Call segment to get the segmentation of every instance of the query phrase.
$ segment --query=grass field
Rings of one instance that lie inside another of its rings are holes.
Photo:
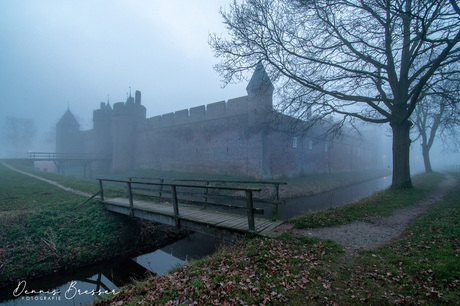
[[[165,237],[169,237],[170,228],[123,217],[119,217],[106,211],[95,201],[91,201],[85,204],[81,204],[86,198],[65,191],[41,181],[12,171],[0,164],[0,284],[4,284],[14,282],[19,279],[24,279],[52,273],[61,270],[71,270],[84,265],[105,260],[114,256],[152,247],[156,245],[165,243]],[[97,184],[83,182],[87,191],[97,190]],[[69,183],[75,179],[69,177],[63,180],[74,188],[81,185]]]

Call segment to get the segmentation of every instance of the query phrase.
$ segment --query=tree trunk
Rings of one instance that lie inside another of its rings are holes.
[[[426,173],[432,173],[433,171],[431,165],[429,153],[429,149],[430,150],[428,146],[422,144],[422,153],[424,162],[425,170]]]
[[[391,188],[396,188],[400,189],[413,187],[411,179],[410,168],[410,160],[409,156],[411,139],[410,141],[410,128],[413,124],[408,120],[402,122],[394,122],[390,124],[392,128],[393,134],[393,171],[392,184]]]

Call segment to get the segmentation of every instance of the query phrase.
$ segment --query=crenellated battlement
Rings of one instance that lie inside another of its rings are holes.
[[[221,119],[238,115],[248,114],[248,96],[238,97],[227,101],[221,101],[195,107],[152,117],[147,119],[147,127],[152,128],[169,127],[177,125],[217,119]]]
[[[101,102],[100,108],[93,111],[93,121],[96,125],[99,122],[103,122],[110,121],[111,119],[112,113],[112,109],[110,105],[103,102]]]
[[[113,116],[122,115],[143,116],[145,117],[146,109],[143,105],[131,103],[127,103],[119,102],[113,105]]]

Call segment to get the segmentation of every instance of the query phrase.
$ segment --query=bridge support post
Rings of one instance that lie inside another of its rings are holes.
[[[130,211],[130,216],[133,217],[134,217],[133,206],[133,196],[132,192],[131,183],[130,181],[127,182],[128,188],[129,205]]]
[[[163,187],[164,180],[162,177],[160,180],[161,185],[159,187],[159,194],[158,192],[159,196],[159,200],[160,202],[162,201],[162,197]]]
[[[173,205],[174,212],[175,222],[176,227],[180,227],[179,213],[177,196],[176,187],[175,185],[171,185],[171,193]]]
[[[100,193],[101,201],[104,201],[104,197],[103,186],[102,179],[99,179],[99,183]]]
[[[248,190],[246,191],[247,205],[247,209],[248,223],[249,231],[251,232],[255,232],[255,226],[254,215],[253,202],[252,191]]]
[[[278,210],[278,206],[280,202],[279,197],[279,183],[274,183],[275,191],[275,198],[273,202],[272,203],[272,218],[271,216],[272,221],[276,221],[277,220]]]
[[[209,202],[208,201],[208,194],[209,190],[210,189],[206,188],[204,194],[205,194],[204,199],[205,203]],[[206,186],[209,186],[209,181],[206,181]]]

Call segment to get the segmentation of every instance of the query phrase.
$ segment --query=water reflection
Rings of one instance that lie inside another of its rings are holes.
[[[312,211],[324,210],[353,202],[389,187],[392,179],[391,176],[388,176],[366,182],[348,186],[306,197],[293,198],[285,200],[284,204],[279,206],[278,211],[278,218],[282,220],[302,215]]]
[[[178,266],[185,264],[188,260],[201,258],[214,252],[223,243],[220,239],[197,233],[194,233],[185,238],[153,252],[141,255],[132,259],[122,259],[81,269],[69,275],[55,275],[29,281],[22,281],[12,286],[0,288],[0,306],[25,305],[43,306],[48,305],[86,305],[91,303],[100,296],[110,295],[118,293],[118,288],[130,282],[134,279],[142,279],[153,273],[161,275]],[[38,292],[42,291],[42,294],[33,294],[32,291]]]
[[[218,238],[199,233],[194,233],[175,243],[169,245],[157,251],[139,256],[133,259],[133,261],[151,271],[161,275],[176,267],[184,264],[190,260],[199,259],[215,252],[223,243],[227,243]]]
[[[51,289],[43,282],[30,282],[22,281],[14,288],[9,288],[8,292],[11,298],[18,294],[20,295],[15,299],[3,302],[1,305],[35,305],[39,306],[60,305],[86,305],[95,300],[98,296],[102,296],[116,294],[118,288],[108,279],[102,274],[96,274],[89,278],[82,280],[76,280],[54,287]],[[36,294],[32,294],[33,291],[38,292],[43,291],[46,293]],[[4,294],[3,290],[7,288],[2,288],[2,296]]]
[[[132,260],[150,271],[157,273],[158,275],[162,275],[166,273],[174,267],[183,265],[184,261],[180,259],[175,257],[171,254],[166,253],[162,250],[157,250],[155,252],[139,256]]]

